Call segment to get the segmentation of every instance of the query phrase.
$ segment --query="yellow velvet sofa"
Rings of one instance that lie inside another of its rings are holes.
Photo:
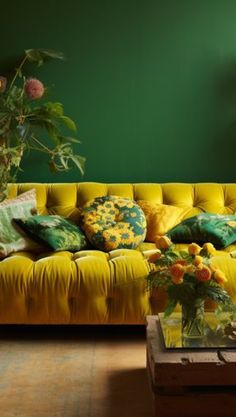
[[[0,262],[0,323],[52,324],[144,324],[146,315],[155,314],[163,309],[166,301],[162,291],[147,292],[145,278],[149,271],[148,255],[155,247],[155,243],[145,242],[137,250],[121,249],[107,253],[96,250],[84,250],[75,253],[65,252],[51,252],[36,254],[25,252],[13,253]],[[107,195],[116,195],[137,200],[146,200],[154,203],[172,205],[188,209],[188,218],[201,212],[224,213],[232,214],[236,212],[236,184],[199,183],[195,184],[179,183],[110,184],[84,182],[80,183],[47,184],[37,183],[13,184],[9,185],[9,199],[33,188],[37,191],[38,214],[58,214],[79,222],[81,209],[85,203],[96,197]],[[225,272],[228,279],[226,288],[236,302],[236,260],[230,257],[230,252],[236,249],[236,245],[231,245],[223,251],[219,251],[212,261]],[[178,246],[185,247],[184,243]]]

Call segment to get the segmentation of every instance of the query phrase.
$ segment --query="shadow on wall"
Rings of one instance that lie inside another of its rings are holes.
[[[9,79],[13,74],[17,63],[21,61],[22,57],[21,55],[15,56],[10,55],[12,56],[5,59],[1,63],[1,73],[0,75],[5,77]]]
[[[214,88],[215,102],[215,107],[213,112],[215,119],[213,122],[215,126],[215,130],[212,135],[211,141],[208,142],[208,147],[209,167],[214,171],[219,173],[218,178],[215,178],[216,181],[221,181],[222,177],[226,181],[232,182],[232,169],[235,163],[236,141],[236,59],[234,59],[216,80],[216,82],[213,87]]]
[[[236,59],[235,59],[228,64],[228,68],[226,68],[217,81],[218,83],[217,91],[219,96],[223,103],[227,105],[232,104],[236,105]]]
[[[0,75],[6,77],[9,81],[15,74],[15,70],[17,66],[21,63],[24,51],[22,50],[21,54],[17,55],[19,54],[12,55],[6,58],[2,61],[1,62],[1,71]],[[29,62],[28,61],[27,66],[24,70],[24,74],[29,77],[32,73],[33,70],[35,74],[36,72],[37,74],[37,66],[35,69],[35,64]]]

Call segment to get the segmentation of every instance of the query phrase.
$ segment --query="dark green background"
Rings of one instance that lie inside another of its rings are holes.
[[[66,0],[43,0],[39,1],[14,0],[2,3],[1,14],[1,64],[12,62],[27,48],[50,48],[64,52],[67,62],[52,62],[30,75],[36,75],[49,86],[54,85],[53,99],[63,102],[66,113],[75,119],[79,126],[79,136],[83,143],[76,150],[87,158],[86,171],[83,180],[113,182],[216,181],[235,182],[236,130],[234,124],[236,117],[236,0]],[[75,170],[60,175],[50,174],[42,155],[30,155],[24,161],[24,171],[19,177],[19,181],[48,181],[52,182],[81,181],[81,175]]]

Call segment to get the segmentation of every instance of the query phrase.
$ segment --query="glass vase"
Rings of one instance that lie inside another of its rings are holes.
[[[202,339],[204,335],[204,300],[200,299],[196,299],[194,303],[188,304],[182,304],[182,335],[183,339]]]

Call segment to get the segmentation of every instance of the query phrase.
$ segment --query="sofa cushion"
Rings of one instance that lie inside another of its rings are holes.
[[[196,216],[192,217],[186,219],[176,226],[170,230],[167,234],[173,242],[195,242],[199,243],[210,242],[219,248],[223,248],[228,246],[236,241],[236,215],[223,215],[207,213],[203,213]]]
[[[30,236],[41,242],[45,244],[52,249],[56,251],[63,251],[68,250],[73,252],[85,248],[86,244],[86,239],[84,235],[78,226],[60,216],[55,215],[49,216],[35,215],[27,218],[15,218],[14,220],[24,231],[28,232]]]
[[[0,204],[0,258],[7,256],[11,253],[23,250],[39,250],[40,246],[16,228],[12,222],[13,217],[18,216],[29,216],[36,212],[36,195],[35,189],[31,190],[21,194],[17,197],[13,199],[5,200]]]
[[[134,249],[145,239],[146,233],[146,221],[145,216],[141,208],[131,199],[114,196],[106,196],[102,197],[97,197],[86,204],[83,208],[81,216],[81,226],[90,242],[95,248],[106,251],[123,248]]]
[[[148,201],[144,200],[138,200],[137,203],[142,209],[144,211],[147,223],[147,228],[146,241],[151,242],[155,242],[157,236],[161,235],[165,235],[168,231],[181,221],[183,217],[186,212],[186,209],[170,205],[152,203]]]

